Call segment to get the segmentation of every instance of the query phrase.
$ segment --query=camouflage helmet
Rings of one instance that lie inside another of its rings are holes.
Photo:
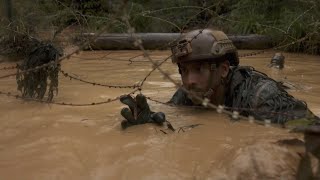
[[[224,32],[215,30],[207,29],[202,30],[196,30],[189,32],[185,34],[171,47],[172,55],[172,62],[177,63],[189,61],[212,61],[216,62],[223,58],[228,60],[231,66],[237,66],[239,63],[238,53],[236,48],[231,41]]]

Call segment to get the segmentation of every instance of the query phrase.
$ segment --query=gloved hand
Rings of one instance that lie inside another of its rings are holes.
[[[121,115],[126,119],[121,122],[121,124],[122,128],[125,129],[130,126],[135,125],[147,123],[155,123],[159,125],[161,125],[166,121],[164,112],[152,112],[150,109],[145,96],[141,94],[138,94],[135,98],[135,100],[132,96],[128,95],[124,95],[120,97],[120,101],[124,104],[128,105],[129,108],[123,108],[121,111]]]

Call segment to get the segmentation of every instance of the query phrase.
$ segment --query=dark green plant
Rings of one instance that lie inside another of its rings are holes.
[[[271,36],[274,40],[274,44],[288,44],[301,38],[306,37],[303,41],[294,44],[282,49],[292,51],[300,51],[315,54],[320,54],[319,50],[320,28],[320,1],[316,0],[303,1],[299,0],[211,0],[178,0],[174,1],[168,0],[129,0],[127,4],[126,11],[129,16],[129,23],[135,28],[136,32],[179,32],[197,28],[202,28],[207,26],[222,30],[230,34],[261,34]],[[94,32],[99,31],[108,24],[108,29],[104,32],[115,33],[126,33],[128,29],[121,16],[115,17],[122,1],[110,0],[52,0],[48,1],[44,0],[30,1],[15,0],[12,5],[13,9],[13,21],[10,28],[27,36],[32,36],[38,38],[37,33],[43,29],[56,31],[51,38],[52,39],[64,29],[71,25],[77,25],[80,32]],[[2,29],[0,35],[4,38],[9,32]],[[8,27],[8,23],[3,22],[2,27]],[[16,37],[21,37],[15,34]]]
[[[22,97],[27,98],[34,98],[43,100],[48,89],[47,97],[47,101],[52,101],[54,94],[58,94],[58,76],[60,69],[60,64],[56,62],[61,55],[62,55],[60,51],[51,44],[44,43],[40,43],[30,54],[29,56],[22,64],[18,66],[18,72],[16,78],[18,87],[17,89],[22,93]],[[29,73],[18,73],[21,71],[25,71],[48,63],[53,62],[49,66],[28,72]]]
[[[273,37],[275,44],[281,43],[282,44],[289,44],[298,40],[299,39],[306,37],[306,39],[300,42],[298,42],[284,48],[284,50],[292,51],[296,52],[301,51],[314,54],[319,54],[320,50],[319,37],[320,39],[319,30],[320,14],[318,10],[320,7],[320,2],[316,0],[307,1],[277,0],[241,0],[232,6],[231,12],[227,19],[230,21],[226,22],[231,24],[231,32],[238,34],[264,34]]]

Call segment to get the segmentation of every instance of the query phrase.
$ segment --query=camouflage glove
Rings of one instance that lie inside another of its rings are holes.
[[[165,114],[161,112],[157,112],[157,113],[150,111],[150,109],[145,96],[141,94],[138,94],[135,98],[135,100],[132,96],[128,95],[125,95],[120,97],[120,101],[124,104],[128,105],[129,108],[123,108],[121,111],[121,115],[126,119],[121,122],[121,125],[124,130],[125,129],[130,126],[135,125],[147,123],[155,123],[159,125],[161,125],[166,121],[165,118]]]

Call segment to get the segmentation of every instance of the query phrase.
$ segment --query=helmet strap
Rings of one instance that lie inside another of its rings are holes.
[[[204,94],[204,98],[207,98],[211,100],[212,95],[214,95],[214,94],[220,86],[226,86],[228,82],[227,78],[220,77],[220,81],[218,81],[218,85],[217,83],[214,87],[212,87],[213,83],[214,71],[216,71],[218,66],[218,63],[214,63],[210,65],[210,75],[208,79],[208,84],[207,89],[208,89],[206,93]]]

